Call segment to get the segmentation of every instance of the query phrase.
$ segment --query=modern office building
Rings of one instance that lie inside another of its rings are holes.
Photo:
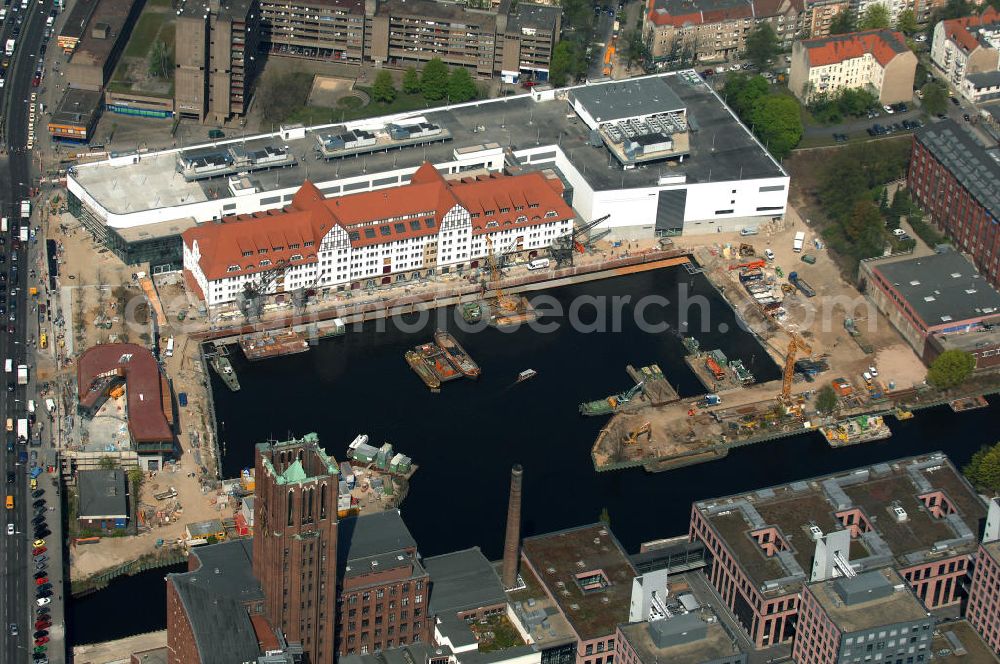
[[[945,348],[961,348],[967,350],[976,357],[978,367],[983,368],[1000,364],[1000,334],[991,330],[1000,320],[1000,293],[990,285],[966,257],[949,248],[943,248],[937,253],[917,258],[863,260],[859,267],[859,278],[862,291],[890,321],[919,356],[929,365]]]
[[[542,584],[545,592],[555,604],[575,635],[575,664],[612,664],[615,659],[617,626],[628,620],[632,583],[636,573],[627,555],[605,524],[596,524],[523,539],[522,561]]]
[[[886,568],[816,582],[804,586],[793,648],[793,658],[797,664],[851,664],[858,661],[878,661],[893,662],[910,658],[915,662],[930,661],[931,645],[936,619],[917,598],[911,589],[893,569]]]
[[[887,567],[894,568],[928,610],[959,605],[961,598],[960,588],[967,579],[976,547],[979,522],[987,513],[982,500],[943,454],[934,453],[719,499],[697,501],[692,508],[690,539],[703,542],[712,555],[710,581],[758,650],[791,641],[801,623],[802,591],[807,583],[831,579],[838,572],[847,576]]]
[[[907,47],[903,33],[886,30],[872,30],[796,41],[793,47],[789,83],[789,88],[804,104],[820,95],[834,95],[845,89],[860,89],[874,92],[881,104],[892,104],[911,101],[917,58]]]
[[[959,250],[970,255],[977,268],[994,287],[1000,287],[1000,204],[1000,193],[995,185],[1000,179],[1000,153],[995,146],[984,147],[968,128],[948,120],[925,126],[915,132],[907,182],[912,197],[928,215],[929,220],[944,232]]]
[[[260,38],[260,8],[257,0],[184,0],[178,10],[175,26],[175,77],[174,111],[179,117],[220,124],[245,115],[251,98],[253,84],[259,65],[258,43]]]
[[[261,20],[261,43],[272,55],[319,60],[352,63],[362,62],[365,33],[365,2],[358,0],[260,0]]]
[[[68,175],[68,208],[98,240],[129,261],[146,259],[154,272],[182,267],[181,231],[231,216],[285,209],[293,200],[307,175],[328,202],[344,194],[386,189],[406,184],[425,161],[445,175],[552,171],[564,184],[563,198],[587,221],[609,215],[603,224],[616,239],[708,233],[758,227],[784,215],[789,176],[695,72],[685,71],[634,79],[551,90],[410,113],[403,117],[378,118],[310,128],[284,127],[274,133],[164,151],[117,156],[104,162],[75,166]],[[290,172],[303,170],[302,154],[307,155],[307,173]]]
[[[966,618],[996,655],[1000,655],[1000,499],[994,497],[990,503],[983,539],[978,548],[975,568],[969,590]]]

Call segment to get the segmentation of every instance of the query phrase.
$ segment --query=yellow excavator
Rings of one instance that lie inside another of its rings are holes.
[[[641,425],[632,429],[629,433],[625,442],[626,445],[634,445],[638,440],[639,436],[645,434],[647,442],[651,439],[651,424],[647,421]]]

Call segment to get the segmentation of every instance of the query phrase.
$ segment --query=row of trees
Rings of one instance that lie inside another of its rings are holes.
[[[985,446],[973,454],[969,464],[963,468],[963,472],[968,480],[979,490],[995,495],[1000,493],[1000,442],[991,446]]]
[[[752,77],[742,73],[729,76],[723,90],[723,95],[728,103],[766,146],[773,155],[780,160],[786,157],[802,138],[803,129],[799,104],[794,98],[788,95],[772,93],[766,79],[758,75]]]
[[[853,14],[849,10],[845,10],[838,14],[831,23],[830,30],[832,34],[843,34],[851,32],[866,30],[883,29],[891,27],[909,36],[917,33],[919,29],[914,12],[909,9],[901,11],[897,17],[895,25],[892,25],[891,18],[887,6],[882,4],[873,4],[866,8],[865,12],[856,21]]]
[[[550,80],[554,86],[567,85],[586,75],[589,63],[588,48],[593,44],[594,6],[590,0],[561,0],[562,14],[562,37],[553,50],[550,66]]]
[[[450,103],[462,103],[479,97],[479,92],[469,72],[464,68],[460,67],[450,70],[440,58],[434,58],[427,62],[420,72],[413,66],[405,70],[402,81],[402,92],[412,95],[419,94],[426,100],[436,102],[444,100]],[[378,72],[372,87],[372,97],[374,101],[385,104],[393,103],[398,94],[392,75],[388,70],[383,69]]]

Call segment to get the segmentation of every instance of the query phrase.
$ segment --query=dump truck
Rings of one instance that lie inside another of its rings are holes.
[[[160,501],[176,497],[178,493],[174,487],[170,487],[170,488],[164,491],[160,492],[154,494],[154,498],[159,501]]]
[[[816,291],[803,279],[794,271],[789,274],[788,279],[789,283],[793,285],[805,295],[808,297],[813,297],[816,295]]]

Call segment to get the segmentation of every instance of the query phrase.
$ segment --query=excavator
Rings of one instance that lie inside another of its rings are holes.
[[[647,421],[641,425],[632,429],[629,433],[624,443],[626,445],[632,445],[637,443],[639,436],[645,434],[647,442],[651,439],[651,424]]]
[[[806,341],[795,332],[789,331],[789,335],[790,339],[785,358],[782,386],[780,401],[788,408],[792,407],[791,388],[794,375],[796,355],[800,352],[807,355],[812,353],[812,349]]]

